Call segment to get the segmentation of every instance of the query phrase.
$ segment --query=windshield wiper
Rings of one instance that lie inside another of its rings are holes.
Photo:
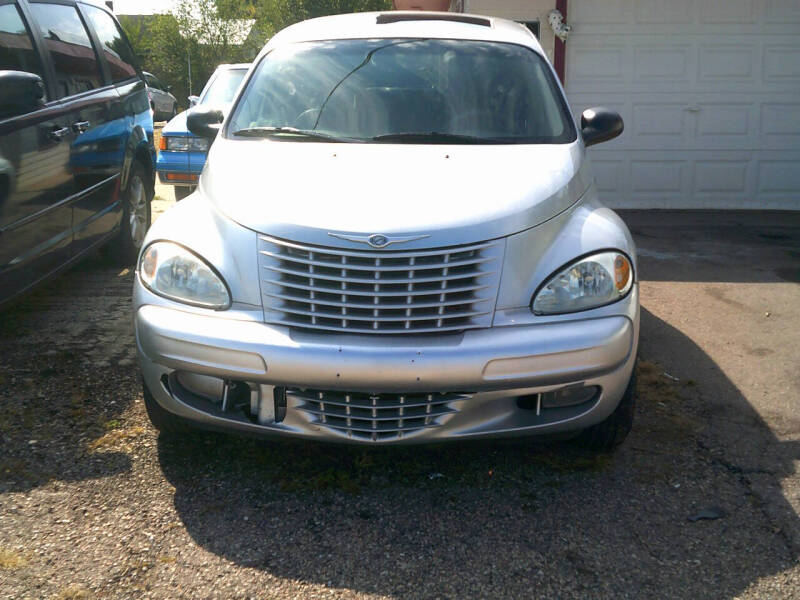
[[[371,138],[373,142],[389,142],[412,143],[417,142],[451,144],[495,144],[499,142],[491,138],[484,138],[476,136],[438,132],[433,131],[425,133],[420,132],[396,133],[380,135]]]
[[[233,133],[234,136],[249,137],[267,137],[285,135],[290,135],[295,137],[332,142],[340,142],[344,143],[357,141],[352,139],[339,137],[332,135],[310,130],[305,130],[292,127],[279,127],[265,126],[263,127],[255,127],[238,130]]]

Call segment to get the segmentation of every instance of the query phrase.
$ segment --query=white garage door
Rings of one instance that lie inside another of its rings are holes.
[[[566,45],[566,91],[576,114],[589,106],[604,105],[619,111],[627,125],[621,138],[590,149],[597,182],[608,204],[618,207],[665,208],[757,208],[800,209],[800,0],[569,0],[569,15],[573,30]]]

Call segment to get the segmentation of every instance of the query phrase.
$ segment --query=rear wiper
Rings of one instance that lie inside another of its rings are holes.
[[[389,142],[412,143],[417,142],[451,144],[495,144],[499,142],[491,138],[484,138],[476,136],[438,132],[433,131],[425,133],[420,132],[396,133],[380,135],[371,138],[373,142]]]
[[[285,135],[289,135],[302,138],[332,142],[340,142],[344,143],[357,141],[352,139],[339,137],[332,135],[310,130],[305,130],[292,127],[265,127],[255,127],[238,130],[233,133],[234,136],[249,137],[267,137]]]

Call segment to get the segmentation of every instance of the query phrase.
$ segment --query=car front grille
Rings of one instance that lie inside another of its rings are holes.
[[[486,327],[491,325],[498,286],[504,248],[503,240],[468,245],[415,251],[351,250],[306,245],[259,235],[259,262],[265,321],[297,328],[335,332],[378,334],[428,333]]]
[[[377,442],[401,439],[421,430],[440,426],[446,417],[457,412],[452,403],[470,398],[470,394],[447,393],[372,394],[330,391],[287,389],[287,397],[293,400],[294,408],[308,414],[312,424],[338,432],[352,439]]]

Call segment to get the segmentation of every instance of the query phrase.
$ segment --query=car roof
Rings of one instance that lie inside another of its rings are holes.
[[[261,55],[279,46],[299,42],[347,39],[416,38],[457,39],[514,43],[528,47],[544,56],[541,46],[531,32],[524,26],[511,20],[459,13],[445,13],[414,11],[394,11],[390,12],[368,12],[315,18],[288,27],[274,36],[262,50]]]

